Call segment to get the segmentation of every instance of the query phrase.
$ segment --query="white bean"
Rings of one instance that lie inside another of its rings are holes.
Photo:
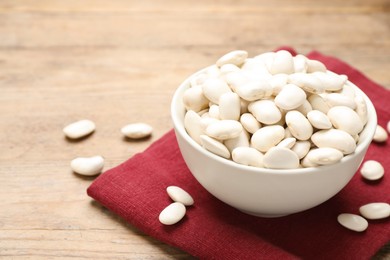
[[[222,95],[221,96],[219,102],[219,115],[222,120],[230,119],[233,120],[239,120],[241,107],[240,98],[236,93],[229,92]]]
[[[272,100],[260,100],[252,102],[248,105],[248,109],[255,117],[260,123],[269,124],[274,124],[278,122],[282,117],[281,111],[278,108]]]
[[[358,115],[355,111],[348,107],[344,106],[334,106],[328,111],[327,115],[329,119],[335,128],[338,129],[342,130],[348,133],[353,136],[360,133],[362,130],[364,126]]]
[[[318,148],[312,149],[307,153],[306,158],[315,164],[322,165],[326,165],[333,164],[339,161],[343,158],[343,153],[336,149],[327,147],[323,147],[325,148]]]
[[[190,206],[194,204],[194,201],[191,195],[183,189],[179,187],[175,186],[168,186],[166,190],[170,198],[175,202],[179,202],[186,206]]]
[[[390,204],[383,202],[377,202],[375,203],[371,203],[361,206],[359,209],[360,214],[367,219],[381,219],[386,218],[390,216]]]
[[[225,158],[228,159],[230,158],[230,153],[226,146],[217,140],[210,137],[206,135],[200,135],[201,145],[207,150],[215,154]]]
[[[361,175],[366,179],[369,180],[377,180],[381,179],[384,175],[385,171],[383,166],[377,161],[373,160],[369,160],[365,162],[364,162],[360,170]]]
[[[290,52],[283,50],[279,50],[281,51],[277,51],[272,62],[269,63],[268,68],[269,72],[274,75],[277,74],[281,73],[290,74],[294,72],[294,65],[293,58]]]
[[[295,111],[290,111],[286,113],[285,120],[286,118],[286,123],[292,135],[299,140],[309,140],[313,133],[313,128],[309,121],[308,120],[303,114],[299,112],[294,110]]]
[[[64,133],[68,138],[73,139],[78,139],[86,136],[94,132],[96,127],[94,122],[93,121],[84,119],[86,120],[80,120],[70,124],[66,126],[63,130]]]
[[[282,147],[290,149],[294,146],[296,142],[296,138],[291,137],[283,139],[280,143],[278,143],[276,147]]]
[[[307,99],[306,99],[301,106],[297,107],[298,108],[294,109],[300,112],[304,115],[307,116],[309,112],[313,110],[312,106],[311,105]]]
[[[312,73],[317,71],[326,72],[327,70],[326,66],[321,62],[317,60],[307,59],[306,63],[307,65],[307,73]]]
[[[319,95],[315,94],[308,96],[308,100],[310,104],[311,105],[313,110],[318,110],[325,114],[329,111],[330,107],[325,101],[323,97]]]
[[[315,76],[321,81],[326,92],[327,91],[337,91],[342,89],[347,79],[345,78],[347,77],[342,77],[332,72],[328,71],[324,72],[317,72],[311,73]]]
[[[222,76],[223,76],[229,73],[233,72],[240,71],[240,68],[233,64],[225,64],[221,66],[220,71]]]
[[[240,164],[257,167],[263,167],[263,155],[261,152],[254,148],[250,147],[236,147],[232,152],[232,160]]]
[[[210,106],[209,109],[208,115],[213,118],[218,119],[220,119],[220,114],[219,105],[214,104]]]
[[[269,80],[269,84],[271,85],[272,90],[272,94],[276,96],[287,83],[288,79],[288,75],[286,74],[275,74],[277,75],[273,75]]]
[[[251,80],[260,80],[262,79],[267,81],[268,82],[272,76],[269,72],[265,63],[264,62],[264,61],[257,59],[253,59],[252,65],[248,68],[249,67],[243,68],[242,66],[242,70],[247,77]]]
[[[362,217],[358,215],[348,213],[344,213],[339,215],[338,215],[337,219],[340,224],[345,227],[349,229],[354,231],[361,232],[367,229],[368,225],[368,224],[367,220]]]
[[[268,74],[269,73],[267,69],[263,60],[254,58],[247,58],[241,67],[241,70],[253,73],[256,72],[267,70]]]
[[[299,161],[298,156],[294,152],[287,148],[279,147],[272,147],[265,153],[263,159],[263,163],[266,168],[279,169],[291,169],[298,168],[299,166]]]
[[[303,55],[299,54],[294,57],[293,56],[294,68],[294,72],[297,73],[297,72],[306,73],[308,67],[307,62],[308,59]]]
[[[381,143],[382,142],[386,142],[386,141],[388,137],[388,135],[386,131],[382,126],[378,125],[377,126],[374,134],[373,141]]]
[[[95,156],[91,157],[79,157],[72,160],[70,165],[72,170],[77,173],[81,175],[88,176],[93,176],[99,174],[102,170],[104,166],[104,158],[101,156]]]
[[[212,117],[201,117],[200,124],[202,132],[201,130],[202,134],[203,133],[205,132],[207,127],[211,124],[216,122],[220,120]]]
[[[236,91],[236,89],[250,81],[250,78],[244,72],[240,70],[240,71],[231,72],[225,75],[225,80],[231,89],[231,90]]]
[[[284,129],[282,126],[276,125],[272,125],[274,126],[267,126],[263,127],[258,130],[252,135],[251,142],[252,147],[253,147],[262,152],[266,152],[267,151],[272,147],[273,147],[281,141],[284,137]]]
[[[198,87],[188,88],[184,93],[183,98],[183,103],[185,106],[187,110],[193,110],[196,112],[198,112],[208,107],[209,100],[203,95],[203,91],[202,88]]]
[[[248,56],[248,52],[243,50],[234,50],[236,51],[232,51],[224,55],[220,58],[217,60],[216,65],[219,67],[226,64],[233,64],[237,66],[238,66],[242,65]]]
[[[332,126],[332,124],[329,119],[325,114],[318,110],[311,110],[307,115],[307,117],[312,126],[318,129],[330,129]]]
[[[302,158],[301,161],[301,166],[305,168],[314,167],[320,166],[319,165],[313,162],[306,157],[308,156],[306,156]]]
[[[296,142],[292,148],[290,149],[293,151],[297,154],[299,159],[301,159],[306,156],[310,149],[311,145],[312,144],[308,141],[296,141]]]
[[[329,147],[334,148],[339,150],[344,154],[348,154],[353,153],[356,147],[356,145],[355,141],[352,136],[347,133],[344,131],[336,129],[329,129],[327,130],[322,130],[318,131],[311,136],[311,140],[316,146],[320,148],[325,147]]]
[[[291,110],[296,108],[300,106],[305,102],[306,98],[306,93],[299,87],[293,84],[287,84],[287,85],[283,87],[283,88],[275,98],[275,104],[280,108],[286,110]]]
[[[250,146],[249,137],[250,139],[248,132],[245,130],[243,130],[239,135],[239,136],[234,138],[228,139],[223,142],[224,144],[228,149],[231,153],[235,148],[240,147],[248,147]]]
[[[231,92],[231,90],[227,83],[221,79],[217,78],[209,78],[203,83],[202,88],[204,96],[211,101],[216,104],[220,103],[219,102],[219,99],[223,93]]]
[[[356,112],[359,116],[364,126],[367,123],[368,119],[368,115],[367,106],[365,101],[363,97],[359,95],[358,95],[356,96],[355,96],[354,100],[356,104]]]
[[[318,78],[311,74],[301,73],[295,73],[289,75],[288,82],[292,84],[296,85],[308,92],[315,94],[323,93],[324,91],[324,87],[323,89],[322,83]]]
[[[206,80],[210,78],[212,78],[216,79],[220,77],[221,75],[220,68],[219,70],[218,66],[214,65],[212,66],[211,66],[207,69],[206,74],[207,74],[207,78]]]
[[[179,202],[175,202],[173,203],[172,203],[163,210],[161,212],[159,215],[159,220],[162,224],[167,225],[172,225],[178,222],[185,216],[186,210],[185,206],[181,203]]]
[[[243,99],[248,101],[252,101],[264,98],[269,97],[272,95],[272,88],[270,84],[265,80],[251,80],[246,83],[236,87],[235,90],[238,95]]]
[[[356,96],[354,88],[350,85],[348,84],[344,84],[342,88],[338,93],[348,97],[354,99]]]
[[[212,123],[206,128],[205,133],[209,136],[216,139],[220,140],[224,140],[237,137],[239,136],[243,129],[241,124],[237,121],[233,120],[219,120],[213,123]]]
[[[325,101],[330,107],[337,106],[345,106],[349,107],[354,110],[355,108],[356,110],[356,103],[354,99],[344,95],[337,93],[328,93],[330,94],[323,95],[323,97]]]
[[[276,53],[274,52],[265,52],[267,53],[263,53],[258,55],[254,57],[254,59],[263,61],[266,64],[270,63],[271,62],[272,62],[276,55]]]
[[[143,123],[134,123],[124,126],[121,130],[122,134],[129,138],[135,139],[139,139],[144,138],[151,135],[153,131],[153,129],[149,124]]]
[[[203,132],[201,124],[201,117],[195,112],[191,110],[190,110],[186,112],[184,119],[184,126],[187,132],[193,140],[200,144],[200,136]]]
[[[257,131],[261,127],[261,123],[257,121],[255,117],[250,113],[243,113],[240,118],[240,121],[245,130],[252,134]]]

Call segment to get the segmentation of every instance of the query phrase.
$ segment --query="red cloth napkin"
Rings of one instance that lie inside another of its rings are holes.
[[[178,148],[174,132],[170,131],[142,153],[136,155],[122,164],[104,173],[94,181],[87,191],[90,196],[147,234],[202,259],[367,259],[373,256],[386,242],[390,241],[390,225],[389,218],[383,220],[369,221],[369,227],[365,232],[359,233],[347,229],[338,224],[337,217],[341,212],[359,214],[358,210],[361,205],[372,202],[390,202],[390,177],[386,176],[375,183],[364,181],[358,173],[345,188],[330,200],[310,210],[284,217],[271,219],[249,216],[221,202],[206,191],[191,174],[183,160]],[[340,74],[345,74],[371,98],[377,110],[379,124],[385,126],[390,119],[390,92],[367,78],[361,73],[342,61],[315,51],[308,54],[308,58],[320,60],[331,70]],[[182,221],[172,226],[163,226],[158,219],[159,213],[171,202],[166,192],[166,186],[175,185],[183,188],[193,196],[195,204],[187,209],[186,215]],[[390,171],[390,140],[385,144],[371,144],[365,159],[375,159],[382,163],[386,171]],[[295,51],[289,48],[284,48],[296,55]]]

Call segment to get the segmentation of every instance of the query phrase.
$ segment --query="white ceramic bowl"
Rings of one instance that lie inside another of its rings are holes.
[[[183,82],[176,91],[171,104],[171,114],[178,143],[185,162],[194,176],[203,187],[218,199],[248,214],[265,217],[278,217],[306,210],[321,204],[335,195],[351,180],[361,163],[374,134],[377,123],[376,113],[371,101],[364,93],[351,82],[346,83],[355,88],[357,92],[364,97],[367,104],[368,116],[368,122],[360,135],[360,140],[354,153],[344,157],[340,162],[332,165],[317,167],[286,170],[263,169],[238,164],[218,156],[204,149],[187,134],[183,123],[185,112],[185,108],[182,102],[182,97],[185,90],[190,87],[190,77]],[[207,68],[194,74],[203,73]]]

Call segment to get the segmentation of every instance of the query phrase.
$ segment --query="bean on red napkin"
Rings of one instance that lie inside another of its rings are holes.
[[[173,129],[141,153],[137,154],[125,162],[99,176],[87,190],[88,195],[144,232],[166,243],[181,249],[196,257],[204,259],[369,259],[384,245],[390,241],[390,225],[389,218],[381,220],[369,220],[369,226],[366,231],[359,233],[344,228],[337,221],[338,214],[343,213],[359,214],[359,207],[370,202],[390,202],[390,177],[386,176],[381,180],[373,183],[364,181],[358,172],[346,187],[334,197],[322,204],[306,211],[279,218],[259,218],[245,214],[223,203],[211,195],[197,182],[188,169],[180,153]],[[390,91],[373,82],[356,69],[338,59],[314,51],[305,56],[323,62],[328,69],[340,74],[344,74],[367,94],[372,101],[377,111],[379,124],[385,127],[390,118]],[[172,185],[178,186],[189,192],[195,200],[195,204],[187,209],[186,216],[177,224],[170,226],[162,225],[158,219],[159,214],[171,201],[166,192],[166,188]],[[390,140],[383,144],[372,143],[364,160],[375,159],[384,166],[386,172],[390,170]],[[294,49],[283,47],[296,56]]]

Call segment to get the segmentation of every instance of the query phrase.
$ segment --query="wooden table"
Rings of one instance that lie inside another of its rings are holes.
[[[106,158],[105,170],[111,168],[144,149],[172,128],[169,107],[172,94],[181,81],[195,71],[212,63],[223,54],[234,49],[246,49],[253,55],[272,50],[281,45],[291,45],[303,54],[316,49],[326,54],[336,56],[348,62],[382,85],[390,88],[390,6],[388,0],[265,1],[207,1],[169,0],[161,1],[91,0],[41,1],[27,0],[1,0],[0,8],[0,257],[16,259],[23,258],[53,259],[57,257],[68,258],[112,259],[119,258],[142,259],[164,259],[189,258],[187,254],[155,240],[127,224],[87,196],[86,189],[94,179],[80,177],[70,171],[69,162],[73,157],[100,154]],[[62,128],[69,123],[85,117],[96,122],[97,130],[92,136],[79,142],[69,142],[63,137]],[[155,127],[152,138],[137,142],[126,141],[121,135],[120,128],[130,122],[144,121]]]

